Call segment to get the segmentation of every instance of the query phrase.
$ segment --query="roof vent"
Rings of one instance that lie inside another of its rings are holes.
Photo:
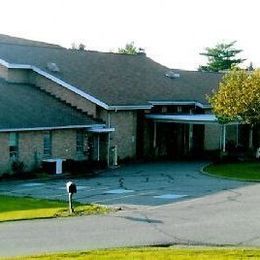
[[[47,69],[53,72],[60,72],[60,70],[57,64],[52,62],[48,62],[47,65]]]
[[[137,55],[142,55],[146,56],[146,53],[144,48],[139,48],[137,52]]]
[[[165,73],[165,76],[172,79],[180,78],[180,74],[178,73],[173,72],[175,71],[169,71]]]

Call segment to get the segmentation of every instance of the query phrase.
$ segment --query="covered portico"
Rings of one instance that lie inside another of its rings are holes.
[[[177,138],[182,138],[181,142],[183,145],[185,150],[190,153],[194,148],[194,144],[200,142],[201,149],[204,149],[204,144],[207,137],[208,139],[207,133],[205,133],[205,127],[210,126],[219,130],[214,132],[214,138],[218,138],[218,147],[215,148],[226,152],[227,132],[227,128],[232,125],[234,130],[235,125],[235,133],[233,133],[236,144],[240,143],[239,142],[239,131],[237,122],[226,124],[219,124],[218,120],[214,114],[148,114],[144,116],[153,122],[153,146],[154,150],[157,147],[160,128],[161,125],[169,124],[174,125],[173,132],[177,129],[184,129],[178,132],[181,136],[173,135],[169,138],[176,138],[176,145],[178,145]],[[167,141],[170,142],[170,140]]]

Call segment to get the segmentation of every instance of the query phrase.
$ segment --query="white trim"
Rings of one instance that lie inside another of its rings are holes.
[[[209,105],[205,105],[199,102],[193,101],[150,101],[148,102],[152,104],[153,105],[192,105],[202,108],[211,108],[211,106]]]
[[[141,110],[150,109],[154,106],[152,105],[122,105],[118,106],[114,105],[115,106],[109,106],[108,110],[116,110],[114,111],[123,110]]]
[[[87,130],[88,132],[97,133],[107,133],[114,132],[115,130],[115,128],[106,128],[95,127],[91,128]]]
[[[146,113],[145,118],[154,120],[156,122],[175,123],[192,124],[220,124],[217,118],[214,114],[147,114]],[[238,122],[231,122],[226,124],[227,125],[235,125],[240,123]]]
[[[95,125],[74,125],[64,126],[48,127],[44,127],[26,128],[12,128],[0,129],[0,132],[14,132],[31,131],[40,131],[51,130],[68,129],[76,129],[85,128],[100,127],[104,127],[104,124],[97,124]]]

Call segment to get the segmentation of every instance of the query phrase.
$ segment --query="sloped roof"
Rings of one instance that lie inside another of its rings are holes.
[[[34,65],[60,79],[76,87],[90,95],[109,105],[146,105],[150,100],[161,101],[196,101],[207,105],[206,94],[210,94],[213,89],[216,88],[223,74],[192,71],[175,70],[173,71],[180,74],[180,78],[171,79],[164,76],[170,69],[162,65],[143,55],[129,55],[110,53],[104,53],[92,51],[81,51],[62,48],[55,45],[45,46],[26,44],[12,44],[2,41],[0,36],[0,58],[10,63]],[[56,63],[61,72],[52,72],[47,69],[47,63],[51,62]]]
[[[86,115],[40,90],[30,85],[16,84],[10,84],[3,80],[0,80],[0,131],[6,130],[19,129],[44,128],[63,128],[93,126],[99,124],[94,120]]]
[[[9,44],[22,45],[40,47],[44,47],[61,48],[61,46],[54,44],[47,43],[38,41],[35,41],[27,39],[16,37],[11,36],[2,34],[0,34],[0,41],[1,43],[5,43],[11,45]]]

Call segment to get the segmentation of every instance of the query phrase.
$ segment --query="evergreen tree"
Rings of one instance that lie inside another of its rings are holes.
[[[216,72],[230,70],[232,67],[237,65],[243,62],[245,59],[238,58],[236,57],[240,52],[241,54],[242,50],[234,48],[234,43],[235,45],[236,41],[234,41],[230,43],[221,43],[212,48],[206,48],[206,52],[200,53],[200,55],[206,56],[208,59],[208,64],[204,66],[200,66],[198,70],[201,71]]]

